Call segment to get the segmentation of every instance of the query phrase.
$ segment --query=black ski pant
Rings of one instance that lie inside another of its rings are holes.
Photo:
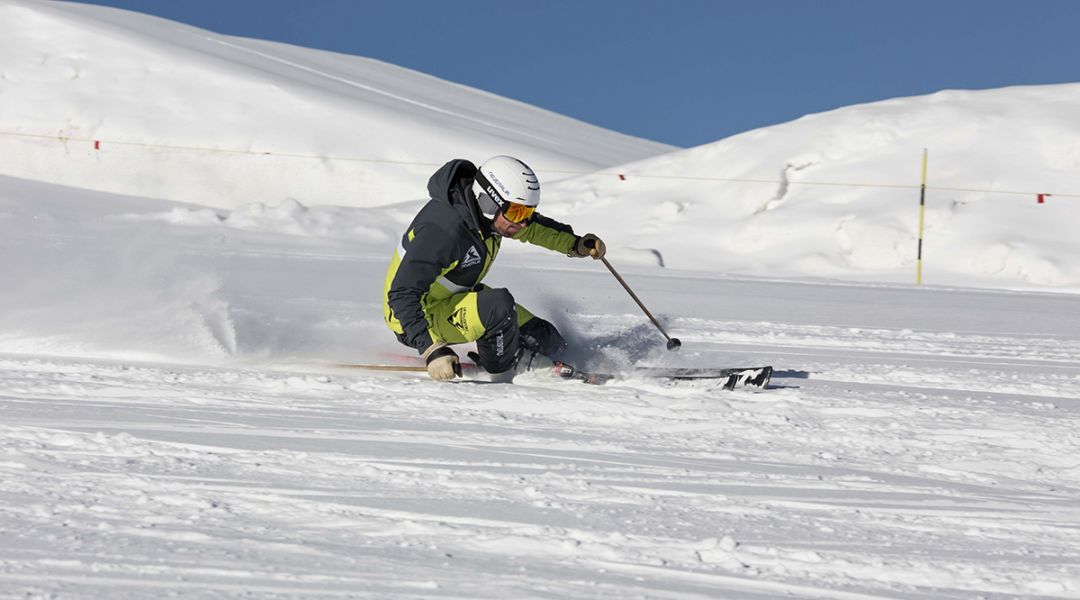
[[[485,327],[485,334],[475,341],[480,364],[487,372],[499,373],[515,367],[522,350],[535,351],[553,358],[562,352],[566,344],[560,333],[550,322],[527,313],[531,317],[518,327],[519,311],[511,292],[503,288],[487,288],[477,293],[477,313]]]
[[[564,339],[550,322],[535,316],[523,307],[517,305],[511,293],[504,288],[492,288],[482,285],[478,290],[456,294],[427,308],[429,325],[440,338],[450,344],[476,342],[479,365],[491,373],[501,373],[515,366],[523,350],[530,350],[555,358],[565,347]],[[399,334],[398,339],[404,343],[404,336]]]

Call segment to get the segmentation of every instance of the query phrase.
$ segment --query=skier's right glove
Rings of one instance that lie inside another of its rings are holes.
[[[462,374],[458,356],[445,342],[438,342],[433,344],[424,351],[423,356],[426,361],[428,374],[432,379],[441,381],[450,380]]]

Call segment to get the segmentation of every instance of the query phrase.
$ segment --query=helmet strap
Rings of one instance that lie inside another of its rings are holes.
[[[482,192],[488,196],[494,203],[497,209],[502,209],[506,202],[495,188],[482,172],[478,170],[475,177],[475,181],[480,187]],[[478,200],[480,197],[478,194]]]

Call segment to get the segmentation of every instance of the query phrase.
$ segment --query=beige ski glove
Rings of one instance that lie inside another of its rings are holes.
[[[442,381],[454,379],[455,376],[461,376],[461,369],[458,356],[445,342],[438,342],[433,344],[424,351],[423,356],[426,361],[428,373],[432,379]]]

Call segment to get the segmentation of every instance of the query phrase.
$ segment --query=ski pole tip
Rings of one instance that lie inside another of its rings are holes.
[[[669,338],[667,345],[667,350],[672,351],[678,351],[681,347],[681,341],[677,338]]]

